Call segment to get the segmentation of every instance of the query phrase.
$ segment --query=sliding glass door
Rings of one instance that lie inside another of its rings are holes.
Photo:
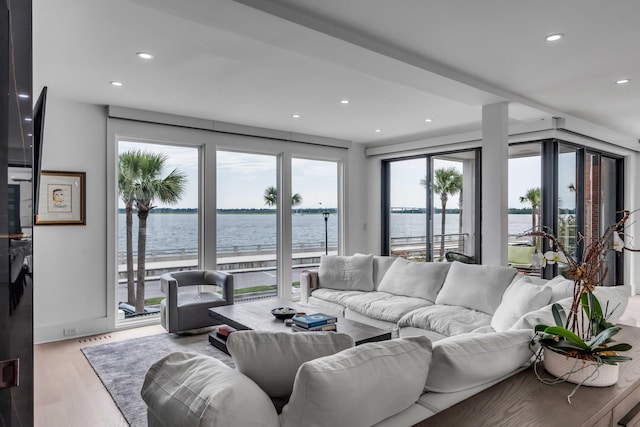
[[[428,261],[445,261],[447,253],[475,258],[479,251],[478,246],[480,242],[476,237],[476,230],[479,226],[478,191],[478,163],[479,151],[471,150],[387,161],[383,163],[383,177],[384,187],[383,194],[385,217],[383,221],[384,238],[383,249],[389,255],[408,259]]]
[[[216,247],[217,269],[234,273],[234,283],[237,299],[275,295],[278,275],[278,222],[277,213],[278,199],[277,176],[277,156],[271,155],[257,154],[217,150],[216,206]]]
[[[118,143],[118,172],[117,258],[118,274],[116,288],[118,322],[158,316],[160,301],[165,297],[160,290],[159,275],[169,271],[195,269],[199,267],[200,251],[199,214],[199,152],[197,148],[176,145],[154,144],[121,139]]]
[[[294,301],[299,299],[299,276],[304,269],[314,266],[319,265],[320,257],[326,254],[336,255],[339,251],[339,219],[340,215],[338,191],[339,163],[333,161],[317,160],[293,157],[291,161],[291,184],[292,188],[291,205],[292,249],[292,293]]]

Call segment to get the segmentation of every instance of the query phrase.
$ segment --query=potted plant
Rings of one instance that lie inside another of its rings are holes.
[[[618,307],[610,307],[606,306],[604,310],[593,292],[597,286],[602,284],[608,272],[606,257],[610,251],[621,252],[626,249],[635,252],[639,251],[626,247],[623,238],[624,225],[631,215],[631,211],[625,210],[620,220],[606,229],[602,236],[590,242],[585,242],[584,236],[578,236],[584,245],[581,262],[577,262],[554,235],[542,230],[533,230],[526,234],[548,239],[556,250],[545,252],[543,262],[551,264],[556,262],[566,264],[567,268],[565,275],[574,281],[572,302],[568,312],[559,304],[553,304],[552,311],[555,325],[536,325],[533,341],[539,344],[540,348],[536,354],[537,361],[544,359],[546,370],[557,379],[543,382],[552,383],[566,381],[578,384],[568,397],[569,403],[571,397],[580,385],[605,386],[614,384],[618,378],[618,363],[631,359],[618,353],[631,349],[631,345],[624,343],[615,343],[613,337],[622,329],[608,321],[611,315]]]

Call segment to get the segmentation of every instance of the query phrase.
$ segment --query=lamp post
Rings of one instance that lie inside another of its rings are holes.
[[[328,255],[328,225],[329,213],[328,211],[324,211],[323,213],[323,217],[325,222],[325,254]]]

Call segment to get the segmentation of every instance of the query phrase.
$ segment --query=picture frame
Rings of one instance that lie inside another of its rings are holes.
[[[86,225],[85,212],[85,188],[86,172],[50,171],[42,171],[40,176],[39,199],[35,221],[35,225]]]

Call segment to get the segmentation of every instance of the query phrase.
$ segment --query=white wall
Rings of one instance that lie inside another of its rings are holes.
[[[113,259],[108,253],[108,220],[113,221],[108,204],[113,205],[114,189],[109,193],[107,166],[114,160],[107,155],[107,107],[62,100],[50,91],[47,106],[43,166],[43,170],[79,171],[86,172],[86,226],[35,226],[34,234],[34,341],[38,343],[63,339],[65,329],[73,331],[68,336],[81,336],[107,332],[114,329],[114,313],[108,313],[113,306],[113,275],[108,273]],[[366,252],[367,244],[364,229],[367,220],[366,193],[360,190],[366,187],[364,148],[360,145],[355,145],[347,154],[345,169],[346,190],[345,195],[345,253]],[[301,153],[323,152],[317,145],[299,144],[296,149]],[[230,135],[219,134],[216,140],[238,139]],[[260,138],[257,142],[264,147],[265,140]],[[240,138],[246,143],[255,138]],[[280,141],[273,144],[287,144]]]
[[[86,225],[68,225],[64,226],[40,225],[34,227],[34,342],[42,342],[63,338],[63,329],[74,328],[79,335],[106,330],[106,202],[105,197],[106,179],[105,146],[106,124],[106,112],[104,107],[62,100],[50,91],[47,103],[42,162],[43,170],[72,171],[86,172]]]

